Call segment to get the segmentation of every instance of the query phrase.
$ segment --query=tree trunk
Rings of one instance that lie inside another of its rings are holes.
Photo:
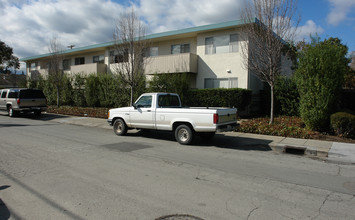
[[[57,106],[59,109],[59,87],[57,85]]]
[[[274,121],[274,85],[272,85],[270,86],[271,92],[271,103],[270,107],[271,105],[270,114],[270,119],[269,124],[271,125]]]
[[[134,105],[133,104],[133,94],[134,90],[132,85],[131,88],[131,93],[130,102],[130,106]]]

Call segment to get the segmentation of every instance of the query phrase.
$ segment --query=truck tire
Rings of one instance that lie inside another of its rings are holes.
[[[194,136],[194,132],[193,131],[188,125],[182,124],[183,125],[179,125],[175,130],[175,138],[177,142],[183,145],[187,145],[191,144],[192,141]]]
[[[7,110],[8,110],[8,113],[9,117],[14,117],[15,115],[15,113],[12,107],[13,106],[9,106]]]
[[[113,128],[113,129],[116,135],[120,136],[124,136],[127,132],[127,127],[125,123],[122,119],[117,119],[114,121]]]

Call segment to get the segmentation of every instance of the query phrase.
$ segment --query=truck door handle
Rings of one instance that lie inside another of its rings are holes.
[[[151,112],[151,110],[147,110],[147,112]]]

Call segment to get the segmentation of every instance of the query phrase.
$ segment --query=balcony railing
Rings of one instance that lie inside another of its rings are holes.
[[[147,63],[145,71],[146,74],[163,73],[182,73],[184,72],[197,73],[197,64],[198,56],[195,54],[188,53],[185,53],[181,54],[177,54],[158,56],[151,57],[147,58]]]
[[[72,74],[79,73],[91,74],[93,73],[97,74],[98,73],[106,73],[107,70],[106,69],[107,65],[106,64],[98,63],[89,63],[91,64],[74,65],[70,67],[70,71]]]

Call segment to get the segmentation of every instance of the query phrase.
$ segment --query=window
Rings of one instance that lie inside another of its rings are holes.
[[[7,90],[3,90],[2,95],[1,93],[1,98],[6,98],[7,92]]]
[[[77,57],[79,58],[75,58],[75,65],[78,65],[85,64],[85,57]]]
[[[38,63],[36,62],[32,63],[31,62],[30,67],[31,72],[32,70],[36,70],[38,65]]]
[[[154,56],[158,56],[158,47],[149,47],[151,48],[147,48],[144,56],[147,57]]]
[[[180,102],[178,96],[174,95],[166,94],[168,95],[160,95],[158,98],[158,103],[159,107],[163,107],[161,108],[167,107],[171,107],[169,108],[176,107],[180,107]]]
[[[172,45],[171,48],[171,54],[189,53],[190,51],[190,44],[178,44],[176,45]]]
[[[152,104],[152,96],[143,96],[135,103],[135,107],[136,106],[140,108],[150,108]]]
[[[110,51],[110,57],[111,61],[109,62],[114,63],[128,62],[129,54],[128,55],[128,51],[127,49],[124,51],[120,51],[118,52],[114,51]]]
[[[226,35],[211,37],[205,38],[205,54],[227,53],[238,52],[238,36],[237,34],[234,34],[230,35]]]
[[[9,95],[8,93],[8,98],[18,98],[18,96],[19,92],[15,90],[10,90]]]
[[[24,90],[20,90],[19,97],[20,98],[28,99],[39,98],[45,98],[45,96],[43,92],[41,91],[43,90],[33,89],[22,89]]]
[[[237,78],[206,78],[204,88],[238,88],[238,82]]]
[[[104,61],[104,55],[99,55],[97,56],[93,56],[93,63],[102,63],[103,65]]]
[[[70,59],[64,59],[63,62],[63,70],[70,70]]]

